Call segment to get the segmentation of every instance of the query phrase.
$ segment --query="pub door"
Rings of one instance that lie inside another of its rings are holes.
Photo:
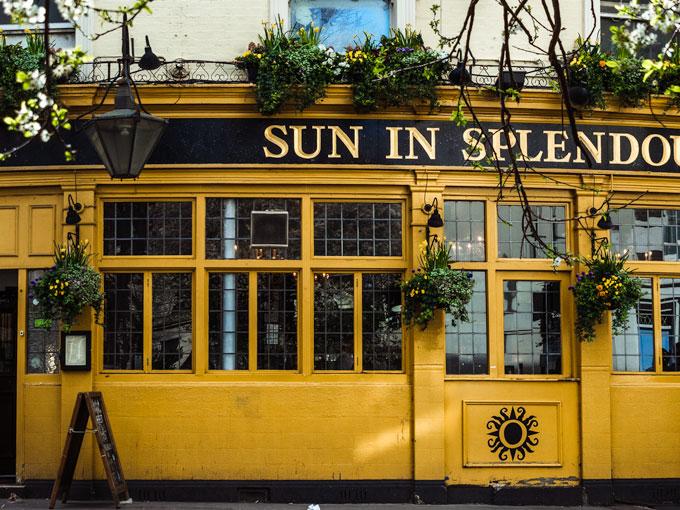
[[[16,270],[0,270],[0,431],[0,479],[11,479],[12,484],[16,475],[16,411],[17,389],[17,334],[18,274]]]

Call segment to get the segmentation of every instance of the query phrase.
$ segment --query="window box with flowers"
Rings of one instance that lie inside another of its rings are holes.
[[[595,337],[595,327],[596,323],[602,324],[606,311],[612,312],[612,333],[617,334],[628,329],[629,311],[636,306],[643,294],[641,279],[633,276],[625,269],[626,255],[621,257],[606,250],[603,254],[580,260],[589,269],[580,273],[577,277],[577,281],[569,288],[573,293],[576,304],[576,318],[575,325],[577,337],[582,341],[593,341]]]
[[[434,317],[436,309],[442,309],[451,316],[453,325],[458,321],[469,322],[468,305],[472,297],[474,282],[471,273],[461,270],[451,268],[451,242],[447,245],[435,237],[430,245],[425,240],[421,245],[419,260],[420,267],[412,271],[413,275],[401,285],[404,296],[403,323],[408,326],[421,324],[424,330]]]
[[[101,276],[94,268],[89,266],[89,257],[87,253],[88,241],[82,244],[76,245],[70,242],[60,246],[55,246],[54,265],[39,277],[31,281],[32,286],[30,296],[38,309],[35,325],[46,330],[51,329],[54,321],[59,321],[64,331],[68,332],[86,306],[91,306],[95,313],[95,323],[101,324],[100,319],[104,301],[104,295],[101,291]]]

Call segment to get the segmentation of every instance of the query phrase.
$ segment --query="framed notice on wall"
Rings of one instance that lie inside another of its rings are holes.
[[[91,331],[73,331],[68,333],[62,331],[60,355],[61,367],[63,371],[89,371],[91,368]]]

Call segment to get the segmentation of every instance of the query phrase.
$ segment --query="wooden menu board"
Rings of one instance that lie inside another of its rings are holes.
[[[106,473],[108,482],[116,508],[120,508],[120,494],[124,495],[124,500],[128,500],[129,496],[126,484],[105,406],[101,392],[80,392],[77,397],[57,476],[54,485],[50,501],[49,508],[53,509],[57,498],[61,498],[62,504],[67,501],[84,435],[88,433],[94,433],[97,439],[99,449]],[[93,429],[87,430],[87,425],[90,419],[93,425]]]

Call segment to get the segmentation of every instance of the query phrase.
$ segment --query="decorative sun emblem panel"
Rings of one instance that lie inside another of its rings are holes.
[[[533,428],[538,427],[538,421],[534,415],[527,415],[525,407],[518,407],[516,411],[513,405],[508,415],[508,407],[501,408],[498,416],[494,416],[486,423],[486,428],[492,431],[487,434],[492,437],[487,441],[492,453],[498,452],[498,458],[502,461],[507,461],[509,456],[512,461],[523,461],[528,453],[534,453],[533,447],[538,446],[539,438],[534,436],[540,433]]]

